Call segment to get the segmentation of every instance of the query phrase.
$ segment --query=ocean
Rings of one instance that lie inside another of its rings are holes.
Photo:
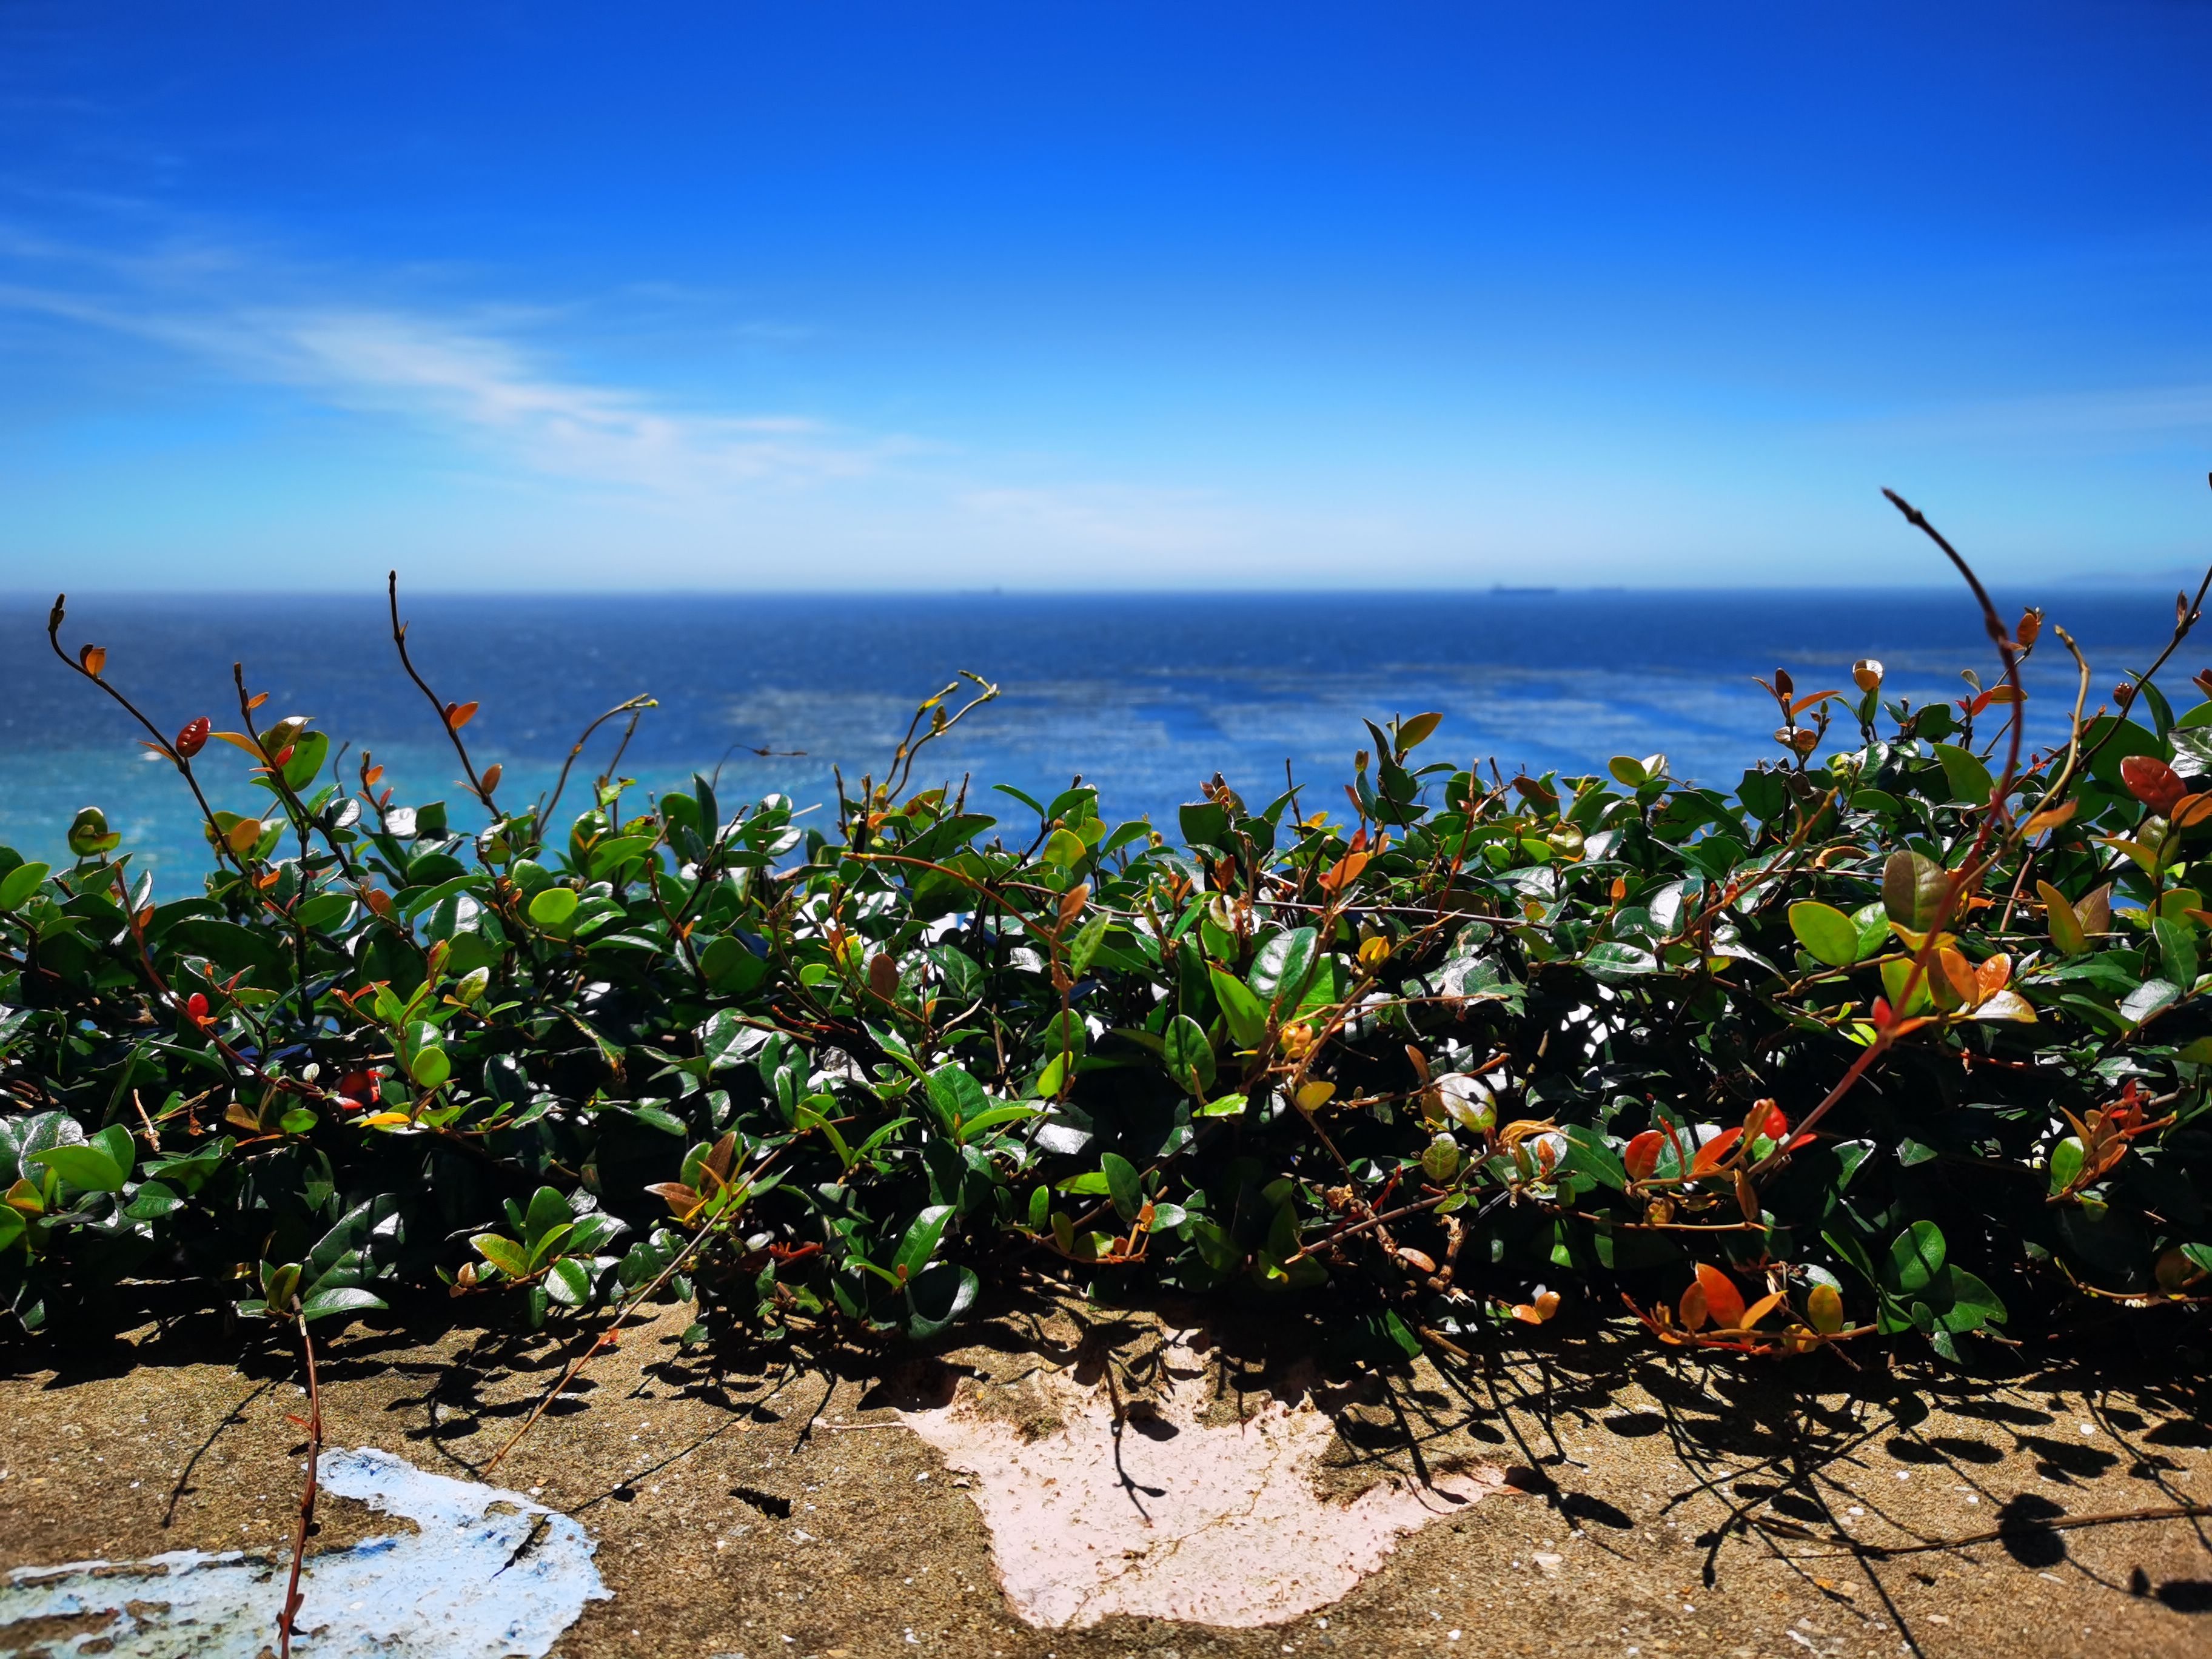
[[[1778,757],[1775,706],[1753,679],[1786,667],[1801,691],[1850,688],[1854,659],[1883,659],[1891,696],[1957,697],[1966,669],[1993,683],[1999,671],[1975,608],[1962,590],[1889,592],[1486,592],[1294,594],[426,596],[402,600],[416,662],[443,698],[481,703],[465,734],[479,764],[503,764],[502,802],[517,805],[547,787],[580,731],[599,713],[633,695],[653,696],[620,767],[649,790],[719,769],[724,804],[781,791],[804,805],[834,801],[833,764],[852,782],[883,770],[916,704],[969,670],[998,684],[1001,694],[927,751],[916,782],[969,782],[969,798],[1015,827],[1035,820],[999,783],[1046,799],[1080,774],[1110,821],[1148,816],[1163,825],[1218,771],[1257,807],[1297,779],[1308,809],[1343,802],[1354,750],[1372,744],[1361,721],[1437,710],[1445,717],[1421,759],[1588,771],[1615,755],[1668,754],[1677,775],[1729,788],[1752,762]],[[204,597],[89,595],[73,602],[62,640],[107,647],[106,673],[167,732],[204,714],[220,729],[238,727],[232,662],[269,698],[260,719],[306,714],[336,739],[373,750],[402,803],[448,799],[457,827],[474,822],[436,716],[398,665],[380,592],[356,599],[233,594]],[[206,857],[190,798],[170,767],[143,754],[129,718],[52,655],[43,637],[47,601],[0,599],[0,844],[60,865],[65,826],[79,807],[97,804],[167,892],[195,883]],[[2091,708],[2162,647],[2173,612],[2154,592],[2063,589],[2043,600],[2081,645],[2095,672]],[[2028,672],[2031,740],[2062,734],[2075,671],[2048,630]],[[199,765],[216,806],[251,812],[267,799],[246,783],[246,757],[211,743]],[[561,808],[580,811],[622,726],[602,727]],[[2160,678],[2179,708],[2197,700],[2186,681],[2212,657],[2210,629]]]

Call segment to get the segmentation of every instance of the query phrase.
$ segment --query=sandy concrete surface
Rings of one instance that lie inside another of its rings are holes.
[[[613,1600],[590,1605],[553,1650],[571,1659],[980,1655],[1005,1659],[1301,1653],[1659,1655],[2192,1656],[2212,1651],[2212,1522],[2166,1518],[2051,1530],[2033,1522],[2212,1502],[2202,1358],[2113,1355],[1991,1379],[1819,1362],[1820,1370],[1705,1367],[1611,1325],[1514,1332],[1464,1368],[1316,1372],[1310,1330],[1281,1318],[1212,1332],[1200,1415],[1209,1422],[1323,1411],[1334,1426],[1313,1479],[1331,1500],[1491,1470],[1505,1486],[1402,1540],[1344,1599],[1278,1625],[1244,1630],[1115,1615],[1085,1629],[1033,1628],[1001,1592],[973,1474],[954,1472],[900,1417],[969,1401],[1040,1442],[1066,1428],[1065,1387],[1103,1390],[1133,1423],[1164,1388],[1170,1320],[1043,1304],[1006,1310],[934,1354],[806,1353],[770,1364],[678,1347],[681,1311],[633,1326],[494,1477],[583,1523]],[[240,1354],[237,1340],[187,1320],[114,1338],[18,1345],[0,1358],[0,1568],[146,1557],[165,1550],[289,1548],[303,1449],[295,1356],[276,1345]],[[473,1478],[576,1348],[574,1334],[356,1328],[329,1345],[323,1371],[330,1444],[381,1447],[434,1473]],[[362,1538],[380,1519],[341,1499],[325,1505],[319,1548]],[[2004,1539],[1878,1559],[1850,1548],[1954,1540],[2011,1525]],[[1134,1477],[1173,1441],[1124,1437]],[[0,1651],[66,1636],[0,1630]]]

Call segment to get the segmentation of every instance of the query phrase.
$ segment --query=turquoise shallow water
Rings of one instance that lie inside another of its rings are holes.
[[[928,753],[931,779],[1006,782],[1047,796],[1079,773],[1100,788],[1108,817],[1166,818],[1218,769],[1255,802],[1280,792],[1285,773],[1337,799],[1369,719],[1437,709],[1446,717],[1424,756],[1517,767],[1590,769],[1613,754],[1667,752],[1679,774],[1729,786],[1752,760],[1775,756],[1773,704],[1751,678],[1786,665],[1802,690],[1848,686],[1850,661],[1871,654],[1890,665],[1889,691],[1919,701],[1961,692],[1960,669],[1996,673],[1977,613],[1960,592],[1938,588],[1895,592],[1601,592],[1310,595],[435,597],[404,603],[416,660],[444,696],[482,703],[467,734],[478,760],[506,766],[502,795],[519,802],[547,785],[581,726],[606,707],[639,692],[657,696],[623,759],[623,772],[658,787],[720,765],[726,801],[780,789],[805,804],[834,798],[830,768],[879,774],[915,704],[965,667],[998,682],[1003,695]],[[73,603],[63,640],[106,646],[109,673],[168,732],[201,713],[235,727],[233,661],[270,698],[263,716],[307,714],[336,738],[374,750],[403,801],[457,798],[458,767],[430,709],[398,670],[379,593],[357,599],[88,596]],[[169,767],[144,758],[132,723],[47,652],[45,601],[0,600],[0,843],[58,862],[64,829],[78,806],[98,803],[145,864],[180,877],[203,862],[191,800]],[[2147,665],[2171,627],[2171,603],[2148,592],[2074,592],[2043,600],[2089,653],[2100,697],[2127,666]],[[2072,668],[2050,639],[2030,666],[2032,737],[2061,731]],[[217,807],[252,808],[242,756],[212,744],[203,764]],[[2176,690],[2212,656],[2210,628],[2202,659],[2185,652],[2168,677]],[[594,772],[613,747],[609,726],[580,765]],[[999,795],[1009,820],[1026,811]]]

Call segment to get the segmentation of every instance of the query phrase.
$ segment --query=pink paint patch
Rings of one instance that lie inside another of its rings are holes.
[[[905,1422],[975,1485],[969,1491],[991,1532],[997,1573],[1012,1610],[1032,1626],[1082,1628],[1116,1613],[1235,1627],[1277,1624],[1334,1604],[1381,1565],[1403,1534],[1463,1511],[1470,1502],[1505,1485],[1500,1470],[1455,1474],[1423,1489],[1395,1483],[1372,1489],[1348,1505],[1328,1503],[1316,1492],[1312,1477],[1335,1431],[1332,1418],[1319,1410],[1273,1404],[1238,1425],[1207,1425],[1197,1420],[1206,1394],[1202,1362],[1186,1347],[1170,1351],[1171,1388],[1153,1414],[1123,1422],[1117,1449],[1113,1401],[1104,1389],[1089,1389],[1059,1374],[1033,1382],[1063,1425],[1038,1439],[980,1411],[968,1391],[943,1408],[902,1413]]]

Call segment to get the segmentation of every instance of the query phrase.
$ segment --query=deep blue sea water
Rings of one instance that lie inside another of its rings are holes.
[[[1338,801],[1369,718],[1437,709],[1446,717],[1422,757],[1589,769],[1616,754],[1668,753],[1678,774],[1729,787],[1751,761],[1776,755],[1774,706],[1751,678],[1785,665],[1802,690],[1849,686],[1850,663],[1872,654],[1890,666],[1889,691],[1919,701],[1961,692],[1960,669],[1997,675],[1976,610],[1960,591],[1730,592],[1260,595],[429,597],[403,601],[416,661],[444,697],[482,703],[466,734],[480,762],[504,763],[503,798],[517,805],[548,784],[581,726],[608,706],[640,692],[655,696],[621,769],[653,787],[720,765],[725,803],[782,790],[804,805],[834,799],[830,766],[879,775],[915,703],[966,668],[999,683],[1003,695],[930,751],[922,774],[933,781],[1006,782],[1047,798],[1077,773],[1101,789],[1105,816],[1165,822],[1218,769],[1256,805],[1280,793],[1287,763],[1316,804]],[[200,714],[237,726],[230,664],[241,658],[268,719],[298,713],[384,762],[401,801],[453,800],[456,825],[470,823],[436,718],[398,667],[380,594],[343,599],[232,595],[206,598],[89,596],[73,603],[63,640],[106,645],[108,672],[167,732]],[[194,878],[205,859],[189,798],[171,768],[143,757],[131,721],[48,653],[43,600],[0,601],[0,842],[58,864],[65,824],[80,805],[99,804],[146,865]],[[2090,655],[2100,698],[2129,665],[2145,665],[2171,629],[2171,604],[2150,593],[2072,590],[2043,599]],[[2049,637],[2030,667],[2031,737],[2062,730],[2073,669]],[[212,744],[201,763],[216,806],[251,811],[266,799],[245,785],[245,757]],[[579,765],[586,787],[562,805],[580,809],[618,727],[607,727]],[[2176,690],[2204,662],[2189,655],[2166,677]],[[1009,822],[1026,810],[996,795]]]

